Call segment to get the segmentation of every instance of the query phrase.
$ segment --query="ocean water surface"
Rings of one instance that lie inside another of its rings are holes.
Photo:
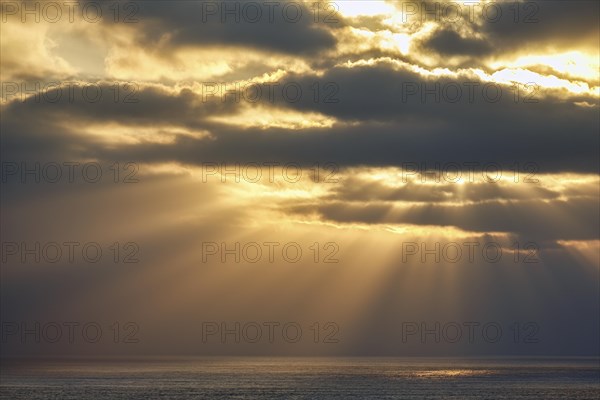
[[[600,399],[600,368],[598,359],[417,359],[375,358],[179,358],[175,359],[99,360],[68,359],[56,360],[39,360],[21,359],[3,360],[0,381],[0,398],[8,400],[37,399],[107,400],[118,399],[401,399],[568,399]]]

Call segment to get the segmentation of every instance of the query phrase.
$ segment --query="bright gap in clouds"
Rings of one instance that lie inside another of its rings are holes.
[[[538,65],[549,67],[558,72],[576,78],[586,79],[597,82],[600,77],[600,65],[598,53],[594,54],[585,54],[578,51],[573,51],[560,54],[544,55],[529,55],[520,57],[512,62],[497,62],[491,65],[492,68],[499,69],[503,67],[514,68],[525,68]]]
[[[393,13],[398,11],[393,6],[385,1],[361,1],[340,1],[332,2],[338,9],[339,13],[347,17],[367,16],[384,15]]]

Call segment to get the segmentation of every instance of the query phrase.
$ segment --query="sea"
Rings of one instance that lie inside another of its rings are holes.
[[[201,358],[89,359],[2,359],[0,375],[0,398],[8,400],[59,399],[63,400],[164,399],[435,399],[485,399],[600,400],[600,360],[596,358],[505,358],[483,359],[429,358],[258,358],[206,357]]]

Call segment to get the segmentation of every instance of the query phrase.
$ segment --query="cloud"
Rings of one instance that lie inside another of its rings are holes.
[[[469,232],[478,232],[482,234],[489,232],[501,232],[510,233],[539,243],[561,240],[597,240],[600,236],[598,228],[587,223],[590,219],[597,220],[600,215],[597,210],[598,198],[558,200],[546,202],[537,200],[514,202],[502,200],[465,205],[425,204],[393,204],[372,202],[360,204],[335,202],[289,207],[289,211],[310,215],[317,213],[325,221],[350,224],[351,223],[437,226],[451,226]]]
[[[426,42],[426,46],[443,55],[467,55],[478,56],[489,54],[493,49],[491,45],[483,40],[464,38],[454,31],[445,29],[445,30],[436,31]]]
[[[322,21],[316,22],[312,12],[304,2],[285,1],[276,3],[256,2],[249,5],[242,2],[207,2],[185,1],[178,2],[177,7],[172,7],[171,2],[157,1],[135,1],[135,17],[139,22],[135,24],[135,34],[139,45],[160,50],[165,58],[174,48],[185,47],[232,46],[270,50],[275,52],[297,54],[313,54],[323,50],[332,48],[336,43],[335,37]],[[105,22],[112,23],[109,17]]]
[[[404,24],[422,29],[428,24],[434,27],[434,35],[430,37],[431,48],[442,54],[472,55],[471,61],[477,63],[476,56],[487,55],[501,58],[508,53],[523,53],[531,50],[542,51],[577,48],[586,50],[595,50],[598,46],[598,19],[599,5],[595,2],[579,0],[567,2],[555,1],[484,1],[477,3],[464,3],[453,1],[426,1],[402,1],[392,2],[404,15],[402,20]]]
[[[223,101],[219,96],[204,98],[197,85],[178,88],[156,85],[140,85],[135,94],[138,103],[124,104],[114,101],[109,83],[102,85],[104,95],[97,103],[86,102],[82,91],[76,89],[73,103],[65,95],[56,103],[15,100],[4,106],[6,154],[21,148],[23,152],[33,132],[43,132],[44,142],[57,141],[55,147],[60,148],[65,137],[83,155],[140,159],[146,162],[179,162],[185,164],[198,164],[206,160],[299,162],[305,165],[320,161],[334,162],[342,166],[398,166],[410,162],[422,162],[429,165],[476,162],[484,165],[495,163],[506,169],[515,164],[536,163],[541,173],[570,172],[594,173],[597,169],[599,110],[595,107],[582,107],[575,103],[586,101],[596,103],[595,99],[582,95],[555,97],[552,91],[535,103],[515,102],[511,87],[496,85],[489,91],[495,96],[499,86],[503,92],[498,102],[481,101],[486,83],[475,78],[427,78],[406,69],[396,69],[385,62],[370,66],[338,67],[330,70],[322,76],[288,75],[280,84],[272,102],[264,96],[256,105],[230,96]],[[306,114],[317,113],[338,120],[331,127],[292,129],[244,126],[243,120],[233,125],[213,121],[213,117],[228,118],[257,107],[265,107],[278,111],[293,111]],[[126,126],[180,128],[190,132],[167,144],[105,145],[95,137],[86,136],[86,127],[108,123]],[[442,89],[437,90],[439,100],[424,91],[434,89],[462,87],[463,94],[457,102],[443,101]],[[295,103],[281,94],[285,84],[300,85],[303,95]],[[476,101],[470,101],[466,82],[477,84]],[[314,101],[314,83],[321,89],[320,101]],[[210,132],[210,141],[204,134],[194,140],[198,132]],[[327,102],[327,95],[337,102]],[[407,89],[417,91],[409,96]],[[51,90],[47,97],[54,98]]]

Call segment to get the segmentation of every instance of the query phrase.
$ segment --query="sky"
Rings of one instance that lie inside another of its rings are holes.
[[[2,1],[0,50],[1,172],[1,343],[3,356],[336,355],[383,356],[598,356],[600,352],[600,157],[600,4],[595,1],[276,1],[81,1],[74,2]]]

